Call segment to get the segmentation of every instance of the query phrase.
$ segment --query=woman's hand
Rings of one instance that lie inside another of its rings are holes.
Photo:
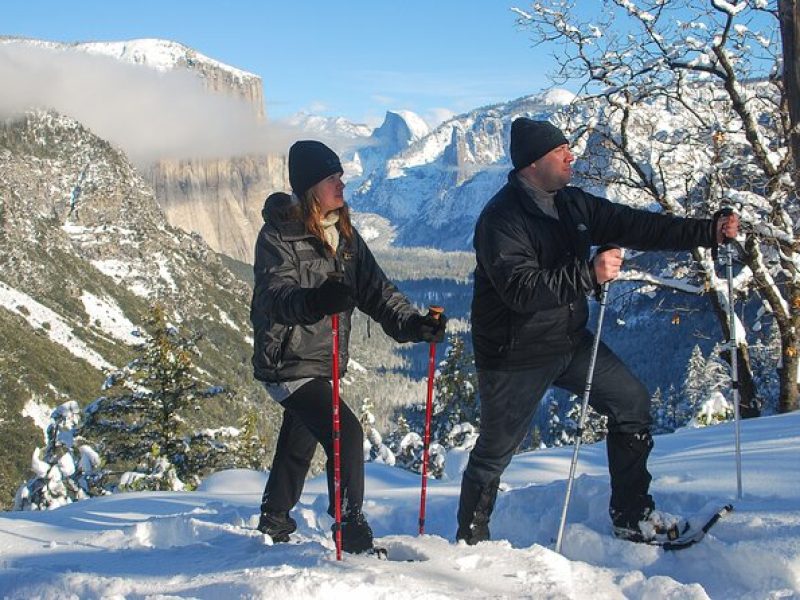
[[[332,315],[348,311],[354,308],[356,304],[351,288],[346,284],[334,279],[328,279],[318,288],[309,290],[307,296],[306,300],[309,311],[313,314],[324,315]]]

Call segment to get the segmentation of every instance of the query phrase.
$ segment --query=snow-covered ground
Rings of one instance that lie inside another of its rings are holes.
[[[371,599],[487,598],[800,599],[800,413],[742,422],[743,480],[744,499],[735,501],[736,482],[732,424],[657,437],[651,464],[654,494],[661,510],[687,515],[721,501],[734,500],[737,509],[723,519],[699,545],[676,553],[613,539],[607,517],[608,485],[604,444],[583,447],[562,556],[552,550],[561,510],[571,447],[517,455],[506,474],[492,524],[494,541],[471,547],[453,542],[459,480],[432,481],[428,488],[427,536],[416,536],[420,478],[402,470],[374,464],[367,465],[367,513],[380,544],[388,548],[390,561],[346,555],[341,563],[335,560],[322,477],[309,481],[300,505],[293,514],[300,524],[294,543],[273,546],[253,528],[265,474],[249,471],[224,471],[209,478],[198,492],[123,494],[83,501],[49,512],[0,515],[0,597],[12,599],[49,598],[280,598]],[[450,455],[449,472],[454,473],[463,457]]]

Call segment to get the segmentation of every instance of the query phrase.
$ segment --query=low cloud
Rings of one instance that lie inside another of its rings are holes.
[[[6,119],[33,108],[51,109],[76,119],[95,133],[123,150],[136,164],[143,165],[161,159],[215,158],[247,154],[285,153],[292,141],[309,135],[283,122],[258,120],[256,107],[244,100],[220,93],[210,93],[198,75],[187,70],[160,71],[144,66],[125,63],[110,57],[90,54],[65,46],[43,47],[24,42],[0,42],[0,79],[3,83],[3,91],[0,95],[0,118]]]

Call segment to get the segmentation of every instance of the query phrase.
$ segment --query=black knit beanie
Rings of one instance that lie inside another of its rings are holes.
[[[312,140],[303,140],[295,143],[290,147],[288,159],[289,178],[292,189],[297,196],[302,198],[310,188],[327,177],[337,172],[342,173],[343,169],[339,158],[331,149],[321,142]]]
[[[510,141],[510,153],[514,169],[518,170],[528,166],[555,148],[568,142],[561,130],[547,121],[536,121],[522,116],[513,121],[511,128]]]

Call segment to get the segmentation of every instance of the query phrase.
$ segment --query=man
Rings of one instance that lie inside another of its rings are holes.
[[[574,158],[563,132],[551,124],[522,117],[512,122],[510,151],[513,167],[506,184],[486,205],[477,221],[474,238],[477,260],[472,307],[472,332],[481,401],[481,432],[463,476],[458,514],[457,539],[473,544],[490,538],[489,523],[501,476],[527,430],[542,395],[552,384],[578,395],[583,394],[593,340],[586,326],[588,315],[587,295],[618,276],[622,263],[621,246],[644,250],[688,250],[696,246],[711,247],[738,233],[738,217],[718,215],[713,219],[686,219],[632,209],[569,186]],[[613,352],[600,343],[589,404],[608,419],[607,447],[611,485],[610,513],[616,536],[643,542],[668,528],[648,492],[651,479],[646,462],[652,446],[649,392]],[[590,247],[602,246],[591,260]]]

